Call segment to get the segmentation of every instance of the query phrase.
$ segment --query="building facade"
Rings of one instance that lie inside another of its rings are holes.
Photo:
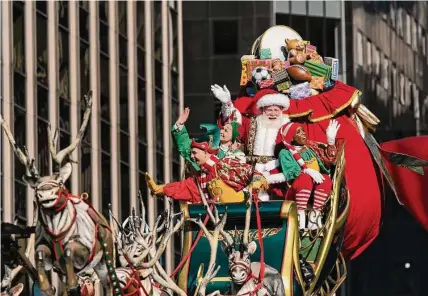
[[[132,207],[139,208],[137,193],[140,189],[145,197],[149,222],[154,223],[158,212],[163,211],[164,202],[149,198],[144,178],[144,172],[150,172],[160,183],[180,178],[181,165],[178,153],[173,152],[169,131],[172,120],[177,117],[178,110],[183,108],[182,11],[182,1],[108,1],[104,2],[88,1],[9,1],[1,3],[1,114],[10,127],[19,145],[26,145],[30,156],[35,158],[41,175],[50,174],[52,165],[47,144],[47,123],[51,123],[53,129],[59,129],[60,135],[57,147],[66,147],[77,134],[82,116],[82,98],[90,89],[93,93],[93,106],[91,118],[80,148],[74,151],[73,159],[77,160],[67,186],[74,195],[87,192],[93,205],[108,217],[109,203],[115,216],[123,221],[130,213]],[[1,219],[5,222],[12,222],[19,219],[22,224],[32,224],[34,209],[34,191],[21,181],[26,169],[15,156],[12,147],[1,131]],[[171,270],[174,256],[170,245],[166,253],[166,268]]]
[[[428,134],[428,37],[428,6],[426,2],[366,1],[368,2],[348,2],[346,6],[347,61],[352,61],[347,68],[352,75],[348,75],[348,82],[363,91],[362,102],[379,117],[381,122],[375,136],[379,141],[383,141],[412,136]],[[428,240],[426,233],[414,219],[396,202],[393,194],[387,190],[384,199],[383,223],[380,236],[366,252],[352,262],[347,295],[426,295],[423,274],[428,262],[425,251]]]

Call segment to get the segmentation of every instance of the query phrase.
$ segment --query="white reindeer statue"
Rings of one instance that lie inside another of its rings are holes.
[[[36,266],[41,292],[47,295],[54,295],[54,291],[49,282],[46,271],[54,267],[57,272],[66,276],[66,287],[69,294],[78,294],[80,289],[76,273],[80,274],[90,269],[94,269],[104,286],[107,286],[107,269],[103,254],[105,249],[113,253],[112,235],[105,218],[90,205],[79,197],[69,194],[64,185],[66,181],[70,176],[72,169],[70,155],[78,146],[83,137],[90,118],[92,103],[91,91],[85,98],[86,106],[80,131],[72,143],[66,148],[57,153],[55,145],[57,133],[52,137],[50,127],[48,128],[49,146],[51,157],[60,168],[53,175],[41,177],[35,165],[34,159],[30,158],[26,148],[19,148],[9,128],[0,115],[0,122],[17,156],[27,169],[27,173],[23,178],[25,182],[35,190],[36,202],[39,213],[36,229]],[[67,156],[67,163],[61,166]]]
[[[174,282],[168,275],[159,262],[160,258],[164,252],[171,237],[175,233],[181,228],[184,222],[184,216],[182,212],[175,214],[172,213],[172,200],[164,215],[160,215],[157,219],[155,224],[150,230],[146,220],[146,209],[140,192],[139,196],[141,207],[141,216],[136,216],[134,208],[130,217],[125,220],[122,227],[116,222],[120,229],[114,229],[120,263],[122,267],[116,268],[116,274],[123,292],[128,295],[138,290],[140,294],[131,294],[132,295],[142,295],[146,296],[150,295],[159,296],[169,295],[166,291],[155,286],[154,283],[158,283],[166,289],[170,289],[175,293],[182,296],[186,295]],[[112,215],[111,213],[112,220],[116,221]]]
[[[247,208],[246,213],[245,226],[243,234],[238,250],[235,250],[236,242],[229,234],[223,235],[224,239],[222,242],[222,250],[228,255],[229,261],[229,272],[232,282],[232,295],[276,296],[285,296],[285,292],[282,277],[276,269],[265,264],[264,271],[264,275],[262,283],[258,283],[260,271],[262,270],[260,262],[251,262],[250,257],[256,250],[257,246],[254,241],[249,242],[249,232],[251,217],[251,212],[252,198],[250,197],[247,201]],[[215,291],[208,296],[212,296],[221,295],[219,291]]]

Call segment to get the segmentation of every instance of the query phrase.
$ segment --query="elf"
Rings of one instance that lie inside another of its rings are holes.
[[[150,175],[146,174],[146,181],[149,189],[156,195],[165,195],[174,199],[194,203],[202,203],[201,193],[208,200],[224,203],[237,202],[242,202],[245,200],[243,190],[248,188],[251,184],[252,194],[258,194],[258,192],[267,190],[268,186],[267,182],[261,173],[255,171],[251,165],[247,164],[243,164],[234,158],[226,157],[222,159],[216,156],[218,150],[213,148],[206,142],[199,143],[193,140],[191,144],[191,160],[195,162],[201,169],[197,174],[182,181],[174,182],[163,185],[156,184]]]
[[[305,229],[305,212],[308,208],[308,202],[312,194],[314,198],[313,209],[309,215],[308,228],[312,230],[321,227],[321,211],[332,189],[332,182],[329,175],[331,166],[335,164],[337,153],[337,149],[335,145],[337,132],[340,126],[337,121],[332,120],[326,130],[327,141],[327,145],[307,140],[306,134],[302,126],[298,123],[290,122],[281,127],[278,134],[278,142],[282,142],[285,146],[280,152],[278,156],[281,168],[287,182],[292,184],[287,193],[286,200],[294,197],[297,205],[299,218],[299,225],[301,229]]]
[[[200,124],[201,129],[205,129],[206,131],[205,135],[199,138],[196,142],[209,142],[214,149],[218,148],[217,157],[220,158],[228,157],[235,158],[242,163],[246,163],[246,158],[244,152],[239,149],[240,145],[238,138],[239,135],[238,128],[240,124],[236,122],[230,121],[220,129],[217,125],[211,124]],[[181,156],[190,163],[193,169],[197,172],[201,169],[190,157],[191,151],[191,141],[185,125],[190,113],[190,108],[185,108],[172,128],[172,135],[176,146]]]

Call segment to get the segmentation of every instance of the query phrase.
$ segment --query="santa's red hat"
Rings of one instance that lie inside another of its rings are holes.
[[[260,90],[255,94],[254,99],[256,102],[256,106],[259,110],[260,109],[264,107],[275,106],[279,106],[285,109],[286,110],[289,108],[290,104],[290,100],[288,96],[280,93],[272,89],[263,89],[261,90]]]
[[[207,152],[211,154],[217,155],[216,154],[218,153],[218,149],[213,149],[210,144],[211,143],[205,142],[196,142],[195,139],[193,139],[191,144],[191,148],[197,148]]]

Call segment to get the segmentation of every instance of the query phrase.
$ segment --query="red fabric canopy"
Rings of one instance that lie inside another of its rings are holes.
[[[356,126],[352,119],[345,113],[337,115],[343,110],[350,105],[355,96],[359,94],[359,90],[338,81],[336,85],[332,90],[300,100],[291,100],[290,108],[287,113],[292,118],[307,116],[310,122],[303,124],[308,134],[308,138],[315,141],[327,143],[325,132],[331,118],[335,116],[340,125],[337,138],[345,140],[345,174],[346,182],[350,195],[350,211],[345,230],[345,235],[343,249],[345,255],[349,258],[353,259],[363,252],[377,236],[380,228],[381,214],[381,194],[374,163],[372,160],[371,155]]]
[[[400,201],[403,205],[425,229],[428,232],[428,167],[424,167],[424,174],[423,176],[406,168],[394,164],[390,162],[386,161],[387,168],[396,186],[396,190]],[[382,143],[381,148],[385,150],[390,151],[408,154],[428,161],[428,136],[423,136],[419,137],[413,137]]]

